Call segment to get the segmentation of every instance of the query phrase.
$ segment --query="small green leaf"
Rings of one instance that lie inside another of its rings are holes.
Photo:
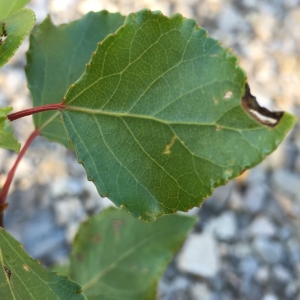
[[[12,150],[16,152],[19,152],[21,146],[15,138],[14,136],[13,129],[10,122],[7,117],[7,115],[14,109],[11,107],[8,107],[4,108],[0,108],[0,147],[5,149]]]
[[[166,266],[185,239],[187,234],[195,223],[196,219],[188,216],[176,215],[159,218],[155,223],[145,223],[130,216],[124,210],[109,208],[100,214],[92,217],[86,222],[81,225],[73,246],[70,262],[71,271],[70,275],[72,279],[80,283],[88,299],[103,299],[142,300],[156,299],[156,290],[158,281]]]
[[[0,21],[6,18],[7,18],[15,13],[25,6],[31,0],[1,0],[0,3]]]
[[[118,206],[124,207],[135,216],[150,221],[161,215],[174,213],[179,210],[184,211],[200,205],[203,200],[210,195],[216,186],[223,185],[230,179],[261,162],[265,156],[275,149],[295,123],[295,117],[285,113],[276,126],[270,127],[256,121],[241,107],[241,99],[245,92],[246,77],[244,72],[237,64],[237,58],[220,46],[219,42],[208,37],[207,32],[198,26],[194,20],[186,19],[179,15],[168,18],[157,12],[144,11],[128,16],[124,24],[115,35],[108,36],[98,47],[83,75],[67,93],[64,102],[67,108],[60,112],[69,138],[77,153],[78,159],[84,166],[88,175],[88,179],[94,182],[100,194],[108,197]]]
[[[1,299],[10,300],[29,300],[33,299],[38,300],[42,299],[55,300],[62,299],[75,300],[86,299],[80,286],[66,277],[59,276],[54,273],[50,272],[45,269],[35,260],[28,256],[21,245],[10,235],[2,228],[0,226],[0,291]]]
[[[5,34],[2,29],[2,36],[0,36],[0,68],[12,57],[30,31],[33,27],[35,22],[35,15],[32,10],[25,8],[20,10],[14,14],[0,21],[0,27],[4,26]]]
[[[90,12],[81,19],[70,23],[58,26],[54,26],[48,16],[34,31],[30,37],[30,46],[27,56],[27,64],[26,73],[33,100],[34,107],[36,106],[53,103],[60,103],[71,83],[75,82],[83,72],[85,68],[85,64],[90,60],[92,53],[96,48],[98,42],[102,41],[108,34],[112,33],[120,27],[126,18],[117,13],[110,14],[106,11],[96,12]],[[64,129],[57,112],[45,112],[33,116],[35,126],[41,131],[43,136],[52,141],[58,142],[66,146],[69,146]]]

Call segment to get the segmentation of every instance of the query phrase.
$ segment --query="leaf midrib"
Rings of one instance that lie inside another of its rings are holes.
[[[210,123],[208,122],[183,121],[176,120],[172,121],[162,120],[164,119],[154,117],[153,115],[136,114],[125,112],[126,113],[120,112],[106,111],[99,109],[74,106],[66,105],[62,111],[62,113],[67,110],[80,112],[92,115],[98,114],[99,115],[116,117],[121,118],[135,118],[154,121],[162,123],[166,125],[185,125],[208,126],[219,126],[225,129],[234,131],[239,132],[248,131],[261,130],[261,127],[252,128],[248,129],[240,129],[223,125],[219,125],[217,122],[224,114],[229,111],[225,111],[216,121]],[[237,105],[229,109],[231,110],[241,105]]]

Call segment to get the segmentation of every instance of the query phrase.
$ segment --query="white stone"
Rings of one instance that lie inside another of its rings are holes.
[[[190,284],[190,281],[186,278],[181,276],[177,276],[172,282],[170,286],[172,291],[177,290],[183,290],[187,289]]]
[[[285,194],[290,196],[295,197],[300,201],[300,191],[299,187],[300,177],[298,174],[295,174],[290,171],[284,169],[280,170],[277,170],[274,174],[272,178],[272,181],[274,188]]]
[[[268,294],[264,295],[265,296],[261,299],[264,300],[280,300],[273,294]]]
[[[257,5],[257,0],[243,0],[243,4],[248,7],[251,8],[252,7],[256,7]]]
[[[235,214],[234,213],[229,211],[224,213],[215,219],[211,221],[210,221],[205,230],[214,234],[220,239],[224,240],[228,240],[232,239],[236,235],[237,229]]]
[[[248,188],[244,198],[244,203],[246,210],[251,212],[252,213],[256,213],[262,209],[263,208],[264,200],[266,193],[266,188],[265,184],[250,184]]]
[[[280,265],[276,265],[273,270],[273,274],[276,279],[281,282],[286,283],[290,282],[292,280],[292,276],[288,269]]]
[[[236,244],[234,245],[236,246],[232,247],[233,254],[238,258],[243,259],[251,255],[252,253],[251,249],[248,243],[246,243],[240,242]]]
[[[268,281],[270,277],[270,272],[269,267],[265,266],[263,266],[259,268],[255,275],[255,279],[259,284],[263,284],[267,282],[268,282]]]
[[[299,6],[299,0],[285,0],[283,3],[285,7],[289,8],[293,8],[297,6],[298,4]]]
[[[264,216],[257,216],[250,225],[249,230],[250,235],[253,236],[257,236],[261,235],[262,236],[266,236],[270,237],[274,236],[276,232],[276,228],[275,226],[268,217]]]
[[[259,236],[254,239],[254,240],[252,244],[253,248],[256,252],[266,263],[271,264],[276,264],[282,258],[283,252],[283,247],[279,242],[270,240],[266,238],[261,238],[263,237]]]
[[[83,182],[75,178],[57,178],[59,179],[54,179],[51,186],[51,192],[53,197],[55,198],[62,197],[68,195],[77,195],[83,192]]]
[[[211,292],[205,283],[197,283],[193,285],[192,284],[191,291],[191,296],[192,300],[200,300],[198,299],[205,300],[212,300],[212,296]]]
[[[223,33],[231,33],[235,30],[238,29],[242,31],[246,30],[248,27],[247,21],[245,19],[239,12],[237,9],[236,9],[231,5],[224,5],[222,12],[219,16],[217,20],[218,22],[218,27],[221,28]]]
[[[86,214],[83,208],[82,204],[80,200],[74,197],[75,198],[69,198],[61,201],[57,201],[54,205],[55,216],[56,222],[59,225],[64,226],[62,225],[67,225],[73,221],[78,222],[78,223],[86,218]]]
[[[191,234],[186,241],[184,245],[177,258],[178,266],[181,271],[189,273],[203,277],[214,277],[218,273],[220,266],[218,253],[217,248],[217,244],[213,236],[207,233],[202,234]]]
[[[228,205],[231,210],[236,211],[241,211],[243,208],[243,201],[241,193],[239,191],[233,190],[229,198]]]
[[[50,7],[51,11],[55,13],[59,13],[65,10],[70,9],[70,8],[72,5],[73,0],[63,0],[65,1],[57,0],[52,0],[50,3]]]

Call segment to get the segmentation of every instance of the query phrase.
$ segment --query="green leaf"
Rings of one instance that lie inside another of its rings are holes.
[[[237,64],[237,58],[220,46],[218,42],[208,37],[205,30],[197,26],[194,20],[186,19],[179,15],[168,18],[157,12],[152,12],[144,10],[128,16],[124,24],[115,35],[110,35],[98,47],[83,75],[69,90],[64,101],[66,107],[61,113],[68,136],[76,151],[79,162],[83,164],[88,174],[88,179],[94,182],[100,194],[108,197],[118,206],[124,207],[135,216],[150,221],[161,215],[174,213],[178,210],[185,211],[200,205],[203,200],[210,195],[216,186],[225,184],[228,180],[239,175],[243,171],[254,166],[275,149],[295,122],[295,117],[285,113],[278,124],[273,127],[263,125],[251,118],[241,105],[241,99],[245,92],[245,74]]]
[[[32,10],[25,8],[20,10],[11,16],[8,17],[0,22],[0,26],[4,26],[5,34],[2,29],[2,38],[0,35],[0,68],[12,57],[23,41],[29,32],[33,28],[35,21],[35,15]]]
[[[2,228],[0,226],[0,291],[1,299],[10,300],[14,299],[25,300],[35,299],[38,300],[43,299],[54,300],[63,299],[73,300],[87,299],[82,293],[82,290],[80,286],[66,277],[59,276],[54,273],[48,271],[41,266],[40,266],[39,262],[33,259],[24,251],[22,246],[10,235]]]
[[[145,300],[156,299],[156,290],[158,281],[166,266],[185,239],[187,234],[195,223],[196,219],[188,216],[178,215],[168,216],[159,219],[153,223],[145,223],[130,216],[124,210],[109,208],[100,214],[92,217],[86,222],[81,225],[78,233],[75,238],[70,261],[71,272],[70,277],[82,285],[85,295],[90,299],[100,299]]]
[[[0,3],[0,21],[12,15],[18,11],[26,5],[31,0],[1,0]]]
[[[96,12],[90,12],[81,19],[70,23],[61,25],[57,27],[53,25],[49,17],[44,20],[42,24],[38,26],[30,36],[30,46],[27,56],[27,64],[26,73],[33,100],[33,105],[36,106],[53,103],[60,103],[71,83],[75,82],[83,72],[85,68],[85,64],[90,60],[92,53],[96,48],[98,42],[103,40],[108,34],[112,33],[120,27],[126,18],[117,13],[110,14],[106,11]],[[51,111],[34,115],[34,122],[36,127],[42,131],[42,135],[48,139],[69,146],[63,126],[59,118],[59,113]]]
[[[13,129],[10,122],[7,117],[7,115],[14,109],[11,107],[8,107],[4,108],[0,108],[0,148],[2,148],[15,151],[15,152],[19,152],[21,146],[15,138],[14,136]]]

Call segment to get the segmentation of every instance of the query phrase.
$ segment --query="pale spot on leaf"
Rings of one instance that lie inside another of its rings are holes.
[[[28,272],[30,271],[30,269],[27,265],[23,265],[23,269]]]
[[[223,97],[225,99],[230,99],[232,97],[233,93],[233,92],[229,90],[228,92],[227,90]]]
[[[171,153],[170,149],[173,145],[176,139],[177,139],[176,135],[174,135],[169,144],[166,145],[164,152],[164,154],[169,154]]]

